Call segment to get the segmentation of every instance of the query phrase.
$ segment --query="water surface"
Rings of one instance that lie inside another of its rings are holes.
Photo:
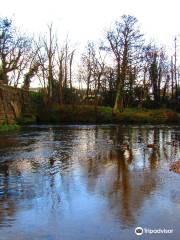
[[[149,239],[165,239],[178,240],[180,235],[180,175],[169,171],[169,163],[180,158],[180,126],[141,126],[91,125],[45,126],[31,126],[19,132],[0,135],[0,240],[7,240],[120,240]],[[161,228],[173,229],[173,234],[144,235],[137,237],[133,230],[138,226],[145,228]],[[149,148],[147,144],[152,144],[153,148]]]

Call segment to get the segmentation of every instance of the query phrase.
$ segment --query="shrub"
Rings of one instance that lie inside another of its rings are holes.
[[[36,116],[32,115],[33,116],[28,115],[25,115],[21,116],[21,117],[17,119],[18,124],[22,125],[26,125],[36,123]]]
[[[0,125],[0,132],[4,132],[11,131],[19,130],[20,128],[20,126],[16,124],[9,125],[7,124],[2,124],[4,125]]]

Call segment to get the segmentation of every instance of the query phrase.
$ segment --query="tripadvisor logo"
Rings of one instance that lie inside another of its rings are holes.
[[[138,235],[142,235],[143,233],[143,228],[139,227],[136,227],[135,230],[135,234]]]
[[[146,234],[171,234],[173,233],[173,229],[168,229],[162,228],[154,229],[144,228],[144,229],[141,227],[136,227],[135,230],[135,234],[141,236],[139,235]]]

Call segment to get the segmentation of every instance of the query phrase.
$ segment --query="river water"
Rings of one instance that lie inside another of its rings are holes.
[[[180,240],[180,175],[169,170],[169,164],[173,161],[180,159],[180,126],[128,126],[106,125],[78,125],[56,126],[43,125],[28,127],[18,132],[0,134],[0,240],[110,240],[161,239]],[[171,229],[174,233],[160,234],[144,234],[140,236],[136,236],[134,231],[137,226],[148,229]]]

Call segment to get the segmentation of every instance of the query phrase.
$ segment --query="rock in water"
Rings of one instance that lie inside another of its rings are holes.
[[[173,171],[180,174],[180,160],[178,161],[174,161],[176,162],[171,163],[170,167],[170,171]]]

